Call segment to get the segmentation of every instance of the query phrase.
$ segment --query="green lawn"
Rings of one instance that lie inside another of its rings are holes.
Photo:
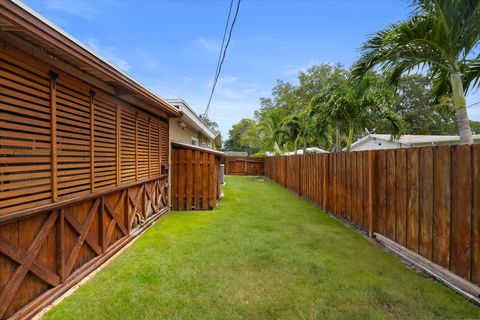
[[[383,252],[361,236],[308,203],[278,186],[259,178],[243,177],[227,177],[225,196],[218,208],[209,212],[172,212],[151,228],[114,261],[78,290],[46,315],[45,319],[435,319],[461,319],[480,318],[480,310],[461,297],[440,284],[410,270],[395,258]]]

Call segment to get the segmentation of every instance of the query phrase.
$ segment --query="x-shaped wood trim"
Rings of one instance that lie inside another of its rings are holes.
[[[159,192],[160,200],[163,205],[163,207],[167,206],[168,202],[167,201],[166,189],[165,185],[166,185],[165,181],[162,181],[161,185],[159,182]]]
[[[140,203],[141,198],[143,194],[144,186],[143,184],[139,189],[134,199],[133,200],[132,195],[129,191],[128,194],[128,199],[132,208],[129,212],[128,217],[129,215],[129,230],[132,230],[134,219],[135,221],[135,214]]]
[[[0,252],[1,252],[16,262],[22,265],[26,258],[26,254],[25,250],[15,245],[14,245],[4,238],[0,236]],[[60,277],[56,274],[48,269],[49,268],[39,261],[34,260],[32,267],[30,271],[47,283],[52,286],[57,286],[60,282]]]
[[[85,239],[85,241],[91,248],[98,255],[102,253],[102,249],[93,236],[88,232],[87,233]],[[73,215],[67,215],[69,214],[65,215],[65,219],[73,228],[79,234],[81,234],[82,228],[82,226],[78,221]]]
[[[112,218],[110,222],[107,227],[107,231],[105,235],[105,250],[109,243],[110,245],[111,238],[116,225],[117,225],[123,234],[124,235],[128,235],[128,232],[124,226],[124,225],[119,222],[118,216],[118,212],[122,203],[125,199],[126,191],[124,190],[121,194],[120,198],[116,204],[114,209],[111,208],[109,204],[104,201],[105,206],[106,210]]]
[[[96,212],[97,212],[100,204],[101,199],[98,197],[92,205],[86,218],[79,231],[78,230],[79,234],[75,243],[68,257],[65,268],[65,274],[68,275],[70,274],[73,268],[78,255],[80,251],[81,247],[87,236],[90,227]]]
[[[24,256],[25,258],[4,287],[0,295],[0,318],[2,318],[15,296],[23,280],[31,268],[49,234],[56,222],[58,215],[58,211],[53,211],[43,225],[41,229],[37,234],[27,250],[25,251]]]
[[[155,181],[155,183],[148,191],[148,187],[145,188],[147,201],[149,201],[150,202],[146,205],[146,209],[148,209],[149,205],[152,208],[155,213],[159,211],[159,209],[156,203],[157,202],[154,196],[154,192],[156,185],[157,181]]]

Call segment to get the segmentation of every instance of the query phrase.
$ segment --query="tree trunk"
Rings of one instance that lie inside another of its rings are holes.
[[[274,141],[274,150],[277,155],[281,155],[281,150],[277,142]]]
[[[347,151],[350,151],[351,146],[353,142],[353,128],[351,125],[349,128],[347,142]]]
[[[466,107],[466,100],[461,75],[459,71],[455,71],[451,73],[450,78],[456,112],[457,122],[460,138],[461,144],[472,144],[473,140],[468,115]]]
[[[336,125],[335,128],[335,152],[339,152],[340,150],[340,130],[338,125]]]

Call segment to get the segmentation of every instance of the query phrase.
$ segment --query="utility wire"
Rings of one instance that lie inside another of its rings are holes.
[[[220,53],[221,59],[219,64],[217,64],[217,68],[212,88],[207,106],[203,115],[206,119],[208,117],[208,113],[211,102],[218,80],[226,55],[227,50],[232,36],[234,26],[237,19],[240,6],[241,0],[238,0],[236,9],[234,17],[232,21],[225,46],[224,48],[223,45],[223,40],[222,43],[222,47]],[[229,10],[229,15],[227,21],[227,26],[230,18],[230,12]],[[233,1],[234,0],[232,0],[230,8],[230,10],[232,5]],[[224,40],[225,38],[225,33],[224,35]],[[223,48],[223,53],[222,51]]]
[[[217,63],[216,70],[214,75],[214,79],[216,78],[218,73],[219,73],[220,63],[221,63],[222,55],[224,48],[225,41],[229,24],[230,20],[231,13],[233,5],[233,0],[231,0],[230,3],[228,14],[224,30],[223,39],[222,37],[222,42],[218,58]]]

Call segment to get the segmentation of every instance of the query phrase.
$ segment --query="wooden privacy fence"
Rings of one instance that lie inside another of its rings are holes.
[[[345,219],[371,235],[378,233],[411,250],[473,283],[480,285],[480,145],[465,146],[461,145],[388,150],[325,154],[317,155],[268,157],[265,160],[265,175],[283,186],[318,205],[333,214]]]
[[[242,175],[246,176],[253,175],[253,176],[258,175],[264,175],[264,158],[258,157],[230,157],[226,156],[224,159],[225,169],[225,175]]]
[[[216,208],[220,195],[220,160],[223,154],[215,151],[183,144],[176,143],[172,143],[172,180],[171,193],[172,209],[181,211],[188,210],[206,210]]]

